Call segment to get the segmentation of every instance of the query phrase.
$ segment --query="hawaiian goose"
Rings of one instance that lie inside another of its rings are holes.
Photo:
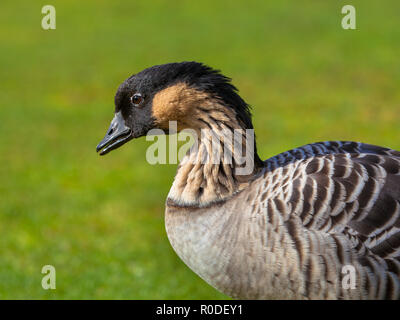
[[[353,142],[324,142],[311,144],[285,152],[265,161],[260,161],[254,144],[250,145],[242,132],[236,140],[242,148],[234,148],[227,137],[229,133],[253,128],[249,107],[241,98],[228,78],[201,63],[184,62],[154,66],[128,78],[119,87],[115,97],[115,116],[105,137],[96,148],[103,155],[132,139],[146,135],[153,128],[169,131],[169,121],[176,121],[178,132],[189,128],[197,135],[197,148],[189,150],[179,165],[176,176],[166,202],[165,220],[167,233],[172,246],[181,259],[204,280],[222,292],[234,298],[249,299],[400,299],[400,152],[377,146]],[[229,162],[222,156],[216,161],[200,161],[207,154],[214,154],[209,141],[216,136],[221,138],[216,150],[228,150],[234,159]],[[246,161],[253,163],[250,172],[237,174],[243,166],[237,153],[244,154]],[[202,130],[209,134],[200,135]]]

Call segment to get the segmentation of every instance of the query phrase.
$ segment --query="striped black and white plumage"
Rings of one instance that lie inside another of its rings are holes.
[[[249,157],[254,160],[254,169],[249,175],[239,176],[235,173],[238,163],[194,163],[188,160],[202,158],[202,153],[210,151],[210,137],[203,136],[195,153],[188,153],[179,166],[166,203],[166,229],[170,242],[181,259],[194,271],[215,288],[235,298],[252,299],[400,299],[400,152],[381,147],[353,142],[323,142],[308,145],[285,152],[262,162],[255,151]],[[131,139],[144,135],[151,128],[167,129],[166,124],[169,120],[178,121],[178,130],[189,128],[196,130],[209,129],[214,134],[220,134],[221,130],[252,129],[249,107],[239,96],[229,80],[214,70],[194,61],[151,67],[126,80],[120,87],[116,96],[116,116],[107,135],[97,148],[104,154]],[[139,93],[144,98],[132,108],[132,96]],[[348,269],[355,278],[351,286],[346,285]]]
[[[362,278],[360,285],[365,288],[365,295],[360,293],[360,298],[399,299],[400,292],[400,152],[381,147],[361,143],[336,141],[311,144],[281,154],[266,161],[267,170],[265,174],[268,186],[261,198],[266,197],[265,207],[271,215],[271,221],[277,220],[285,226],[298,252],[298,257],[305,269],[312,275],[312,260],[304,248],[309,248],[309,253],[319,246],[321,239],[332,241],[337,254],[332,265],[355,265]],[[327,256],[320,255],[318,259],[325,269],[331,262]],[[338,297],[346,297],[346,293],[339,290]],[[313,236],[302,236],[305,232]]]

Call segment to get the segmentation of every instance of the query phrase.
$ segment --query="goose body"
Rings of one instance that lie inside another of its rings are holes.
[[[166,214],[166,230],[172,246],[183,261],[202,278],[217,289],[235,298],[248,299],[399,299],[400,206],[397,198],[400,193],[400,153],[384,148],[352,142],[325,142],[308,145],[286,152],[265,161],[265,167],[247,188],[223,203],[209,208],[190,209],[178,207],[167,203]],[[343,285],[344,277],[343,268],[350,265],[354,267],[356,274],[354,290]]]
[[[213,287],[234,298],[245,299],[400,299],[400,152],[386,148],[361,143],[333,141],[311,144],[288,151],[264,161],[258,157],[255,144],[250,146],[244,135],[235,138],[246,155],[246,160],[252,164],[250,172],[238,174],[243,165],[239,160],[238,151],[228,141],[229,132],[253,129],[248,105],[241,99],[228,79],[215,70],[195,62],[184,62],[151,67],[127,79],[118,89],[115,100],[115,116],[108,132],[97,148],[103,155],[130,140],[144,135],[153,128],[168,130],[167,121],[177,121],[178,132],[190,128],[195,132],[208,132],[197,136],[197,148],[191,149],[181,161],[166,202],[165,221],[167,234],[172,246],[180,258],[195,272]],[[214,157],[215,145],[210,143],[215,136],[222,137],[216,145],[219,151],[228,149],[233,158],[229,163],[222,157],[214,161],[201,161],[205,154]]]

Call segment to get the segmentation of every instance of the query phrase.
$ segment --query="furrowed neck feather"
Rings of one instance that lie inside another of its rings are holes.
[[[205,207],[228,199],[245,188],[263,165],[256,151],[253,129],[247,127],[237,114],[234,108],[228,107],[219,99],[202,92],[198,92],[184,87],[176,87],[167,92],[162,92],[164,114],[168,113],[169,120],[176,120],[178,124],[178,131],[185,129],[191,129],[197,134],[195,143],[185,156],[180,163],[171,189],[167,201],[168,205]],[[167,125],[161,116],[161,111],[155,107],[161,125]],[[169,94],[173,97],[169,110],[165,103]],[[171,90],[175,91],[173,96]]]

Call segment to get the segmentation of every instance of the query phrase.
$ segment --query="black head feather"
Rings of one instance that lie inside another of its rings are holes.
[[[120,87],[116,96],[116,107],[124,100],[124,92],[128,89],[134,87],[139,91],[149,95],[153,94],[165,88],[181,82],[185,83],[189,86],[208,93],[222,102],[227,107],[233,108],[239,121],[244,124],[245,128],[252,129],[250,106],[239,96],[237,88],[231,83],[231,79],[223,75],[217,70],[198,62],[181,62],[179,63],[171,63],[153,66],[142,71],[128,78]]]

